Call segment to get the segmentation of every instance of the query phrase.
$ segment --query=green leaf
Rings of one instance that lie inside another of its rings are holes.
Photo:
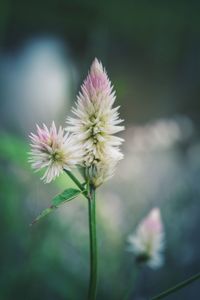
[[[82,193],[80,190],[72,188],[71,188],[64,190],[62,193],[56,196],[52,199],[52,205],[41,212],[38,216],[30,225],[32,225],[36,223],[41,219],[47,215],[52,212],[56,209],[62,204],[64,204],[64,203],[72,200],[80,194]]]
[[[79,195],[81,192],[80,190],[72,188],[71,188],[64,190],[61,194],[57,195],[54,199],[53,197],[52,204],[54,206],[58,206],[64,202],[70,201]]]
[[[38,216],[30,225],[31,226],[39,221],[39,220],[47,215],[53,211],[57,208],[56,206],[52,206],[42,211]]]

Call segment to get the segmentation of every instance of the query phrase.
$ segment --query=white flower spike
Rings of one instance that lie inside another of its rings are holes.
[[[123,156],[119,149],[119,147],[123,140],[115,135],[118,132],[123,130],[124,126],[119,125],[123,120],[119,119],[118,107],[114,108],[112,107],[116,97],[106,72],[101,63],[96,58],[92,64],[90,71],[81,88],[81,90],[77,98],[76,107],[72,109],[72,111],[76,117],[67,118],[67,124],[69,125],[66,130],[72,132],[76,141],[81,144],[84,154],[83,160],[82,162],[83,166],[89,168],[90,176],[94,170],[93,176],[97,178],[98,173],[102,179],[96,184],[94,179],[94,184],[97,186],[110,177],[113,172],[113,167]]]

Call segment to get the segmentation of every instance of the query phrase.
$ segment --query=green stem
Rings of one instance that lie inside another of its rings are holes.
[[[135,268],[130,279],[129,283],[129,287],[126,292],[124,298],[123,296],[123,300],[127,300],[130,299],[130,296],[133,292],[135,286],[135,282],[138,274],[138,267],[135,266]]]
[[[78,187],[83,193],[84,196],[88,199],[87,191],[85,189],[83,185],[73,174],[72,172],[71,174],[71,171],[64,169],[65,172]]]
[[[173,293],[182,288],[183,288],[188,285],[194,281],[198,279],[200,279],[200,273],[199,273],[195,275],[178,284],[171,288],[170,288],[167,290],[152,298],[151,300],[156,300],[161,299],[168,296],[168,295]]]
[[[88,300],[94,300],[96,299],[97,281],[97,249],[96,230],[96,221],[95,202],[95,189],[94,187],[90,185],[89,188],[89,196],[88,203],[89,223],[89,228],[90,248],[90,280],[89,287]]]

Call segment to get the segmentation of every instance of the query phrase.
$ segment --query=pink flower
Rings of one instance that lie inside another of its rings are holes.
[[[76,164],[80,163],[82,153],[79,146],[74,144],[72,137],[67,133],[65,134],[61,126],[57,132],[57,130],[54,121],[49,130],[44,123],[42,128],[37,125],[37,134],[30,133],[31,145],[30,143],[32,149],[29,153],[29,161],[31,164],[33,169],[37,171],[46,167],[46,171],[41,179],[46,183],[50,182],[62,173],[64,169],[70,170]]]
[[[81,144],[84,154],[82,163],[84,167],[91,168],[91,170],[95,170],[95,176],[102,171],[106,176],[102,176],[101,182],[104,182],[103,178],[109,178],[108,174],[114,173],[109,170],[109,161],[112,171],[114,166],[123,156],[119,148],[123,140],[114,135],[125,128],[119,125],[123,120],[119,119],[118,107],[112,108],[115,101],[115,93],[106,72],[101,63],[96,58],[92,64],[89,73],[81,87],[81,90],[77,98],[76,108],[71,109],[75,116],[67,119],[67,124],[70,126],[65,129],[73,133],[74,139]]]
[[[160,267],[163,263],[163,258],[162,254],[164,247],[164,235],[163,226],[161,218],[160,211],[158,208],[153,208],[147,217],[143,219],[136,229],[136,232],[128,237],[129,249],[131,251],[135,254],[137,260],[145,263],[151,267],[156,268]]]
[[[98,94],[101,93],[105,96],[108,95],[109,97],[112,93],[112,88],[111,83],[104,68],[103,67],[101,62],[99,62],[95,57],[95,59],[92,64],[90,71],[81,88],[81,91],[83,95],[90,98],[90,101],[94,101],[92,102],[98,101]],[[113,97],[109,104],[112,105],[114,101]],[[114,92],[113,95],[111,96],[114,96]]]

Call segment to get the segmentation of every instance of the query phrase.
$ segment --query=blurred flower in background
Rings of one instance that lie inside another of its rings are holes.
[[[142,220],[136,229],[136,232],[131,235],[129,235],[128,240],[129,245],[128,250],[134,253],[138,263],[145,263],[154,270],[162,266],[164,261],[163,257],[164,243],[164,234],[163,225],[161,219],[160,210],[157,208],[153,208],[146,218]]]

